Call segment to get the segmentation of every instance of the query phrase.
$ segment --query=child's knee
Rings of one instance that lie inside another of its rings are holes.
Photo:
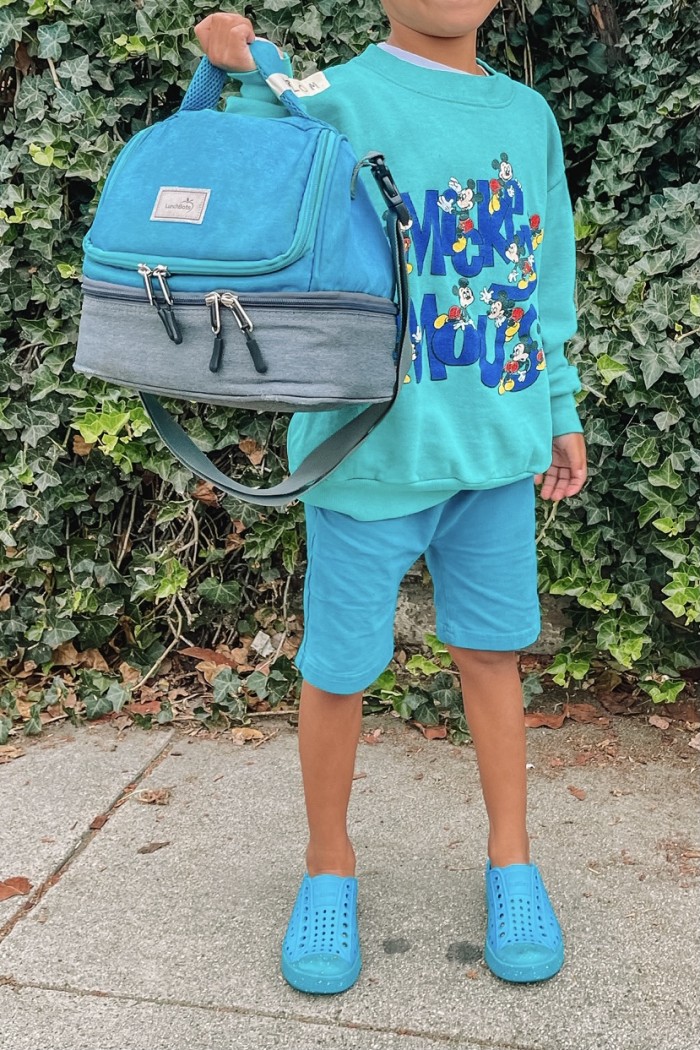
[[[503,669],[509,669],[515,665],[516,653],[512,650],[484,650],[470,649],[447,645],[448,650],[460,673],[467,673],[475,671],[495,671]]]

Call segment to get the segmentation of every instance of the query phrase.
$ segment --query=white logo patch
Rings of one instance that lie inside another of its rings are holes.
[[[151,221],[168,221],[201,224],[205,215],[211,191],[210,189],[175,187],[165,186],[160,188],[153,211],[150,217]]]
[[[318,72],[301,81],[278,73],[271,75],[267,80],[268,85],[278,97],[285,91],[290,90],[298,97],[305,97],[315,95],[328,89],[331,85],[324,73]]]

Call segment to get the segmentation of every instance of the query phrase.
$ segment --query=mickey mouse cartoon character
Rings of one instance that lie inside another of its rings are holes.
[[[469,326],[476,328],[475,324],[469,313],[469,308],[476,298],[469,285],[469,281],[465,278],[460,278],[458,285],[453,286],[452,293],[458,297],[459,305],[452,306],[447,314],[441,314],[434,320],[434,328],[441,329],[448,321],[452,321],[455,330],[464,330]]]
[[[491,196],[489,204],[489,213],[492,214],[500,209],[502,196],[504,192],[513,198],[515,191],[512,182],[517,181],[513,179],[513,168],[509,162],[507,153],[503,152],[500,155],[500,160],[496,159],[492,160],[492,166],[498,173],[496,178],[490,180],[489,185]]]
[[[505,365],[498,389],[500,395],[515,389],[517,383],[523,383],[532,367],[533,355],[537,363],[536,368],[539,372],[546,367],[543,351],[531,338],[527,337],[522,341],[518,342],[513,349],[509,360]]]
[[[535,280],[537,275],[534,269],[534,256],[523,241],[519,234],[515,234],[514,239],[506,250],[505,254],[508,260],[515,264],[508,276],[509,283],[517,282],[517,286],[522,289],[526,288],[528,284]]]
[[[483,200],[483,196],[476,188],[476,184],[473,179],[469,179],[464,187],[456,178],[450,178],[448,191],[438,198],[438,206],[447,213],[456,215],[457,221],[457,227],[460,232],[452,247],[455,252],[462,251],[466,246],[467,242],[465,234],[474,228],[474,224],[469,214],[475,205]]]
[[[496,327],[501,327],[504,323],[508,323],[505,334],[505,341],[509,341],[518,333],[521,322],[525,312],[523,308],[519,306],[504,292],[500,292],[494,297],[492,290],[484,288],[480,295],[481,300],[489,305],[490,309],[487,317],[495,323]]]

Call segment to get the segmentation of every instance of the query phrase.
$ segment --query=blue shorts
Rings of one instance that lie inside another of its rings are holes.
[[[391,661],[394,651],[394,623],[400,581],[423,553],[433,580],[437,635],[444,644],[465,648],[498,651],[518,650],[535,642],[541,629],[537,579],[535,488],[532,477],[512,484],[487,490],[463,490],[441,504],[404,517],[363,522],[341,513],[306,505],[308,562],[304,590],[304,637],[295,662],[304,678],[319,689],[338,694],[356,693],[371,685]]]

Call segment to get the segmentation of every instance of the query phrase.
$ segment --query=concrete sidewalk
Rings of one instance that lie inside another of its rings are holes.
[[[360,742],[350,813],[350,829],[358,859],[360,932],[364,965],[356,986],[339,996],[310,996],[289,988],[278,970],[281,942],[304,868],[306,829],[296,732],[282,716],[258,723],[270,737],[261,747],[236,746],[229,736],[206,740],[171,731],[131,729],[120,737],[110,727],[55,728],[26,745],[26,755],[0,767],[0,880],[24,875],[34,884],[30,895],[0,903],[0,1047],[4,1050],[301,1050],[316,1047],[350,1050],[653,1050],[696,1050],[700,1045],[698,929],[700,894],[699,756],[681,729],[655,730],[638,719],[528,731],[529,825],[532,848],[565,932],[566,963],[556,978],[539,985],[512,986],[495,978],[482,961],[485,926],[484,871],[487,825],[473,748],[426,740],[415,730],[387,717],[365,717],[363,733],[382,727],[379,743]],[[138,798],[163,788],[164,805],[139,803]],[[580,800],[568,788],[584,789]]]

